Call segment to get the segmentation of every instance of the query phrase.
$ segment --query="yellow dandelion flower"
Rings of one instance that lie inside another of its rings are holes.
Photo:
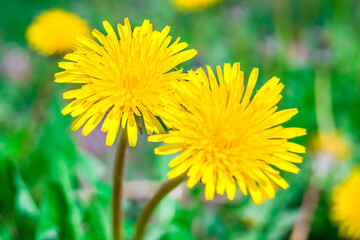
[[[332,197],[332,205],[330,214],[331,218],[339,227],[339,233],[341,237],[352,239],[360,239],[360,207],[359,203],[360,195],[360,169],[353,170],[353,172],[345,182],[338,186],[333,190]]]
[[[124,25],[118,24],[119,40],[114,30],[107,21],[102,22],[108,35],[105,36],[96,29],[91,33],[101,44],[81,36],[75,44],[73,53],[69,53],[64,57],[69,62],[60,62],[58,66],[66,70],[56,74],[56,82],[65,83],[78,83],[82,84],[81,88],[69,91],[63,94],[63,99],[75,99],[62,110],[62,114],[69,114],[77,118],[71,127],[74,131],[84,125],[82,132],[86,137],[105,117],[101,130],[107,132],[106,145],[112,145],[115,140],[120,127],[126,128],[130,146],[135,146],[137,141],[137,127],[136,118],[142,117],[148,134],[157,133],[164,133],[164,128],[156,117],[160,117],[168,127],[166,105],[172,101],[174,92],[173,84],[183,77],[182,69],[178,70],[174,69],[177,65],[194,57],[197,53],[194,49],[182,51],[188,46],[185,42],[180,42],[180,38],[170,45],[171,39],[168,35],[170,27],[165,27],[161,32],[153,30],[153,25],[146,19],[141,26],[136,28],[132,32],[129,20],[126,17]]]
[[[154,150],[156,154],[168,154],[182,152],[168,164],[172,169],[168,174],[168,178],[174,178],[186,172],[188,177],[187,186],[191,189],[200,179],[205,185],[205,199],[213,199],[215,192],[222,195],[226,190],[227,196],[230,200],[234,199],[236,190],[236,182],[245,196],[249,191],[255,203],[261,203],[265,198],[274,198],[276,185],[286,189],[289,185],[280,175],[280,170],[298,174],[299,168],[292,163],[301,163],[303,158],[295,153],[305,153],[305,147],[288,141],[288,140],[306,134],[306,130],[301,128],[285,128],[278,125],[287,121],[297,113],[297,109],[289,109],[276,112],[278,103],[282,97],[280,93],[284,86],[277,77],[272,78],[251,98],[258,76],[258,69],[254,68],[250,75],[246,89],[244,87],[244,74],[240,69],[240,63],[235,63],[231,68],[231,64],[224,64],[224,71],[217,65],[217,79],[211,68],[207,67],[208,77],[202,68],[195,71],[189,71],[186,82],[182,82],[179,87],[179,95],[184,110],[176,112],[171,119],[175,128],[167,134],[149,136],[149,141],[169,143]]]
[[[219,0],[173,0],[174,3],[179,9],[184,10],[194,11],[195,10],[201,10],[214,5],[221,1]]]
[[[26,38],[30,46],[44,55],[58,55],[70,52],[77,36],[81,35],[90,36],[90,30],[86,22],[75,14],[66,11],[62,9],[54,9],[41,13],[30,25],[26,31]]]
[[[321,135],[317,135],[313,140],[313,146],[315,150],[315,151],[323,153],[329,154],[336,160],[343,160],[350,157],[352,154],[352,148],[351,144],[345,137],[342,133],[338,132],[328,132]]]

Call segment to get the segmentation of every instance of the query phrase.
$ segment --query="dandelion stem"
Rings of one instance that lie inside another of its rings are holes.
[[[335,132],[336,130],[334,115],[332,110],[331,89],[331,77],[329,73],[323,70],[316,71],[315,80],[315,91],[316,117],[319,133],[321,138],[327,132]]]
[[[153,212],[163,198],[179,185],[187,178],[186,174],[185,173],[173,179],[171,179],[162,184],[160,188],[155,194],[148,202],[140,214],[135,227],[135,232],[133,237],[132,240],[141,240],[143,237],[147,223],[148,223]]]
[[[332,111],[331,88],[331,74],[325,70],[327,69],[321,69],[316,72],[315,79],[315,90],[316,118],[319,135],[322,141],[328,132],[335,132],[336,128],[333,111]],[[319,202],[320,188],[319,181],[314,181],[313,179],[319,179],[319,173],[313,170],[310,174],[312,179],[304,196],[300,208],[300,213],[289,240],[302,240],[308,239],[313,216]],[[314,161],[318,166],[320,161],[322,162],[325,160],[320,160],[321,157],[317,157]],[[328,161],[327,164],[331,164]],[[326,161],[332,160],[328,159]]]
[[[289,239],[292,240],[304,240],[308,239],[309,235],[314,212],[315,211],[319,201],[319,194],[320,196],[319,190],[310,186],[309,186],[303,197],[302,202],[300,208],[299,216],[295,224],[292,232]]]
[[[126,133],[123,129],[119,140],[117,149],[116,154],[114,171],[113,176],[113,189],[112,202],[113,224],[113,236],[114,240],[122,240],[122,222],[123,218],[122,209],[122,199],[124,171],[125,159],[125,154],[127,146],[127,137]]]

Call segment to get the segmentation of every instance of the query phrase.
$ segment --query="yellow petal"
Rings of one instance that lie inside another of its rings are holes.
[[[191,188],[197,184],[195,183],[198,183],[200,179],[200,176],[191,176],[193,177],[189,177],[189,178],[186,185],[188,188]]]
[[[215,187],[214,183],[209,183],[205,185],[205,199],[208,200],[212,200],[214,198],[215,192]]]
[[[148,141],[151,142],[162,142],[169,136],[166,134],[158,134],[154,135],[148,136]]]
[[[174,168],[169,171],[167,175],[169,178],[170,179],[174,178],[179,176],[188,170],[191,164],[191,162],[187,161],[185,161],[181,163]]]
[[[300,156],[299,155],[287,152],[286,153],[282,153],[274,154],[274,156],[275,156],[288,161],[290,162],[297,163],[302,163],[303,158]]]
[[[137,125],[135,121],[134,115],[130,113],[127,125],[127,130],[129,145],[132,147],[136,146],[137,140]]]
[[[233,179],[232,179],[228,181],[227,180],[226,186],[226,190],[227,196],[229,200],[233,200],[235,198],[236,190],[236,186]]]
[[[172,145],[167,145],[161,146],[157,148],[154,150],[155,154],[161,155],[165,155],[175,153],[183,150],[184,149],[184,145],[182,144],[170,144]]]
[[[252,97],[253,90],[256,84],[258,76],[259,70],[258,68],[254,68],[251,73],[249,77],[249,79],[245,92],[244,96],[241,103],[245,109],[246,105],[247,106],[250,101],[251,95]]]
[[[268,174],[267,172],[267,174],[271,180],[275,182],[278,185],[284,189],[287,189],[289,186],[287,182],[279,175]]]
[[[271,136],[274,138],[284,138],[289,139],[301,136],[306,135],[306,129],[300,128],[290,127],[288,128],[284,128],[278,131]]]
[[[99,124],[103,117],[104,117],[105,113],[98,113],[93,116],[88,120],[83,129],[82,132],[83,135],[86,136],[91,132],[92,132],[95,127]]]
[[[110,127],[106,137],[106,145],[111,146],[112,146],[116,138],[119,131],[120,123],[120,121],[115,119],[112,121],[112,125]]]
[[[295,143],[289,142],[288,142],[283,145],[289,149],[287,150],[295,153],[305,153],[306,151],[305,147],[301,145]]]
[[[259,204],[263,202],[264,199],[261,192],[259,188],[249,188],[249,191],[253,200],[254,200],[255,204]]]

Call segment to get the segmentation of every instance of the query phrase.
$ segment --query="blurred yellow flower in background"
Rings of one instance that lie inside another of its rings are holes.
[[[154,135],[147,138],[153,142],[162,142],[170,144],[155,148],[155,154],[169,154],[183,151],[168,164],[172,169],[168,174],[168,178],[174,178],[187,171],[188,178],[187,186],[191,188],[200,180],[205,184],[205,199],[213,199],[215,192],[222,194],[226,191],[228,198],[232,200],[235,196],[237,183],[245,196],[249,191],[255,203],[260,203],[265,199],[274,197],[277,184],[284,189],[288,188],[288,184],[280,175],[280,170],[298,174],[299,168],[292,163],[301,163],[303,158],[295,153],[305,153],[305,148],[299,144],[288,142],[288,140],[306,134],[306,130],[301,128],[285,128],[278,125],[287,121],[297,113],[297,109],[289,109],[276,112],[278,103],[282,97],[280,94],[284,86],[280,83],[278,78],[274,77],[264,84],[251,100],[252,94],[258,78],[258,69],[254,68],[250,75],[246,89],[244,85],[244,74],[240,69],[240,64],[236,63],[232,66],[225,63],[223,72],[220,66],[216,67],[218,79],[210,67],[207,67],[208,77],[202,68],[195,71],[189,71],[186,81],[180,82],[178,95],[183,108],[173,114],[171,120],[175,129],[166,134]]]
[[[192,11],[195,10],[199,10],[204,9],[208,7],[212,6],[221,1],[219,0],[173,0],[174,3],[179,9]]]
[[[68,114],[77,118],[71,126],[72,130],[77,130],[84,124],[82,134],[87,135],[105,118],[101,130],[107,132],[106,145],[112,145],[116,138],[120,127],[126,128],[130,146],[135,146],[137,142],[137,127],[136,118],[142,117],[148,134],[157,133],[164,133],[164,128],[157,118],[159,116],[168,127],[166,105],[173,100],[174,89],[173,84],[183,77],[182,69],[176,70],[176,66],[194,57],[197,53],[194,49],[182,51],[189,46],[178,38],[170,45],[172,37],[168,35],[171,27],[165,27],[161,32],[153,30],[153,25],[146,19],[141,26],[135,28],[133,32],[129,21],[126,17],[124,25],[118,24],[118,32],[120,36],[120,41],[111,25],[106,21],[102,22],[108,35],[104,35],[95,29],[92,34],[101,44],[81,36],[75,44],[74,52],[66,55],[65,59],[69,61],[59,63],[59,67],[66,70],[56,74],[56,82],[63,83],[78,83],[82,84],[81,88],[63,93],[63,99],[75,99],[62,110],[63,115]]]
[[[314,150],[320,153],[330,154],[333,159],[338,160],[343,160],[350,157],[352,154],[352,144],[345,137],[341,132],[329,132],[319,135],[317,135],[313,140],[313,144]]]
[[[78,36],[81,35],[89,37],[91,35],[90,30],[86,22],[75,14],[66,11],[62,9],[54,9],[42,13],[30,24],[26,31],[26,38],[30,46],[34,49],[45,55],[58,55],[70,52],[75,41]]]
[[[345,182],[338,186],[333,190],[332,197],[331,217],[334,222],[339,226],[339,233],[341,237],[352,239],[360,239],[360,207],[359,203],[360,195],[360,168],[354,170]]]

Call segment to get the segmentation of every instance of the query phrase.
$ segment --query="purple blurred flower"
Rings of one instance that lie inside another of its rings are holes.
[[[21,81],[27,78],[31,73],[31,69],[30,58],[28,52],[22,47],[15,43],[8,43],[3,46],[1,50],[2,55],[1,62],[0,70],[4,76],[16,81]]]

